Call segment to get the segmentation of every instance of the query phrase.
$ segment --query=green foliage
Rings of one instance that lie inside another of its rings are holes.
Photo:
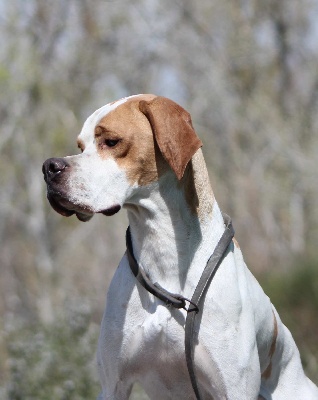
[[[300,351],[303,365],[309,377],[318,385],[318,345],[317,341],[318,325],[317,315],[318,305],[318,260],[310,262],[303,262],[299,261],[295,267],[290,269],[284,273],[274,273],[260,280],[265,291],[277,309],[284,323],[292,333],[295,340]]]
[[[42,325],[25,325],[21,327],[11,327],[7,332],[7,342],[9,358],[9,381],[6,386],[5,392],[8,400],[73,400],[95,399],[100,391],[95,362],[96,346],[98,335],[98,326],[90,322],[90,314],[85,310],[80,309],[69,312],[52,323],[46,326]]]

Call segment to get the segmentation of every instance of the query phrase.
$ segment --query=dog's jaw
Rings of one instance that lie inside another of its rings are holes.
[[[99,213],[100,213],[106,216],[111,216],[119,212],[121,208],[121,206],[120,205],[117,205],[113,206],[105,210],[100,211]]]

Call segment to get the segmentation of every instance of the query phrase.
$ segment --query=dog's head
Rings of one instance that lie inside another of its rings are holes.
[[[202,144],[192,126],[190,115],[181,107],[169,99],[152,95],[136,95],[108,104],[94,112],[85,122],[77,141],[82,154],[60,158],[51,158],[45,161],[43,165],[44,178],[47,184],[47,195],[51,205],[56,211],[65,216],[69,216],[75,213],[80,220],[86,221],[92,217],[94,213],[102,213],[106,215],[114,215],[140,187],[148,185],[156,181],[171,168],[180,181],[189,161]]]

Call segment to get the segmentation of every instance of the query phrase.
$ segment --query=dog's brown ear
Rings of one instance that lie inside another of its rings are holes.
[[[149,121],[159,148],[162,154],[180,181],[188,163],[197,150],[202,146],[202,142],[197,136],[193,128],[190,114],[180,106],[167,98],[158,96],[149,101],[142,100],[139,104],[140,111],[146,116]]]

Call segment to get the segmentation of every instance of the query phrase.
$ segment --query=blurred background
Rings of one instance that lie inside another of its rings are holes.
[[[139,93],[154,93],[172,98],[191,113],[195,128],[202,141],[214,192],[222,209],[232,216],[238,239],[250,269],[257,277],[295,337],[307,374],[318,384],[318,150],[318,3],[313,0],[200,0],[109,0],[27,0],[0,0],[0,244],[0,399],[94,399],[99,391],[95,362],[96,343],[108,284],[124,250],[124,233],[128,222],[124,212],[111,218],[96,215],[89,223],[81,223],[74,217],[64,218],[53,211],[46,200],[46,190],[41,171],[43,161],[48,157],[70,155],[78,152],[75,141],[84,121],[96,108],[124,96]],[[131,398],[146,398],[137,388]]]

